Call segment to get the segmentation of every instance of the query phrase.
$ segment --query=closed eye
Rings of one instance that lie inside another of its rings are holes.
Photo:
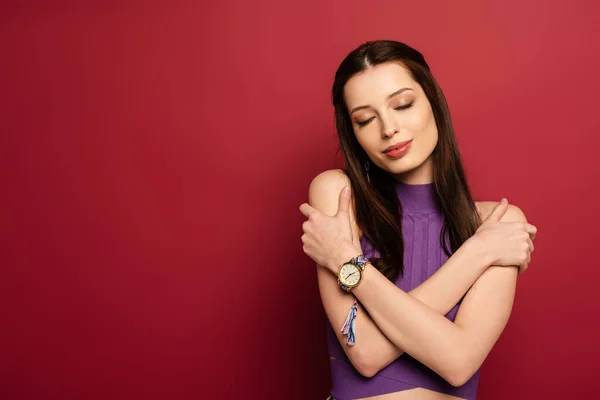
[[[410,103],[403,106],[396,107],[395,110],[402,110],[410,108],[414,103],[415,102],[411,103]]]
[[[357,125],[360,127],[364,127],[365,126],[372,121],[375,117],[372,117],[364,121],[357,121]],[[394,109],[399,111],[407,109],[413,106],[414,102],[405,105],[394,108]]]
[[[371,117],[373,118],[370,118],[364,121],[357,121],[357,123],[359,127],[363,127],[367,125],[370,121],[371,121],[376,117]]]

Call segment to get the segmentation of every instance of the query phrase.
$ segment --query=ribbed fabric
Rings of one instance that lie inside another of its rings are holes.
[[[328,324],[328,343],[330,355],[336,359],[331,360],[332,395],[338,400],[348,400],[401,391],[419,387],[471,400],[475,400],[480,370],[466,383],[458,388],[452,386],[434,372],[407,354],[404,354],[371,378],[365,378],[356,371],[346,356],[330,324]],[[404,244],[404,275],[395,280],[396,285],[405,291],[410,291],[430,277],[448,258],[440,245],[440,236],[444,218],[440,210],[440,203],[433,183],[421,185],[409,185],[398,182],[395,187],[403,210],[402,225]],[[363,252],[367,258],[380,255],[363,235],[361,242]],[[454,322],[459,305],[457,304],[445,317]],[[361,340],[360,331],[356,331],[357,344]],[[361,318],[361,310],[356,317]]]

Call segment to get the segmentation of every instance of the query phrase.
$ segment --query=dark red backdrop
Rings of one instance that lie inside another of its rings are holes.
[[[351,2],[129,1],[4,2],[0,14],[1,211],[0,397],[4,399],[190,399],[194,398],[321,399],[326,395],[329,380],[323,318],[313,264],[301,253],[301,216],[296,207],[306,200],[308,183],[315,174],[334,165],[335,142],[329,93],[335,68],[347,52],[367,39],[390,38],[407,42],[424,53],[449,100],[472,188],[478,199],[496,200],[503,196],[521,207],[540,231],[530,271],[520,277],[515,308],[506,331],[484,366],[479,395],[483,400],[588,398],[597,389],[600,325],[596,303],[599,274],[597,248],[600,125],[598,121],[599,57],[598,5],[592,1],[416,2]]]

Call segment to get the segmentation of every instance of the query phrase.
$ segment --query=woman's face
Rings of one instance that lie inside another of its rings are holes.
[[[374,164],[393,175],[397,179],[409,184],[432,183],[433,176],[431,155],[438,141],[438,132],[431,106],[422,88],[410,75],[409,71],[400,62],[387,62],[370,68],[352,77],[344,86],[344,96],[356,138]]]

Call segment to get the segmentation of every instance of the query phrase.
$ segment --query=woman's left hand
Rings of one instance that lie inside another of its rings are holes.
[[[308,218],[302,225],[304,233],[302,237],[303,247],[304,252],[318,264],[326,267],[334,273],[337,273],[339,265],[360,253],[352,241],[352,232],[349,209],[350,205],[350,189],[346,186],[340,193],[338,210],[335,216],[328,216],[304,202],[300,207],[300,211]]]

